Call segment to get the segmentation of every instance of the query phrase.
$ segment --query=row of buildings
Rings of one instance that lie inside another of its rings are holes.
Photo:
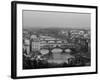
[[[59,46],[60,47],[64,45],[67,45],[71,47],[72,46],[72,47],[76,45],[72,45],[75,44],[78,44],[84,46],[86,46],[88,48],[90,45],[90,31],[84,30],[70,30],[69,32],[64,30],[60,32],[60,33],[69,39],[69,41],[66,39],[62,39],[56,38],[49,36],[42,35],[40,34],[41,35],[32,34],[30,35],[28,31],[24,31],[23,34],[23,52],[24,50],[27,54],[31,54],[29,53],[33,51],[38,51],[42,49],[43,48],[45,48],[50,47],[48,48],[52,47],[56,47]]]
[[[30,53],[30,51],[39,51],[41,49],[46,48],[55,47],[59,46],[60,48],[60,46],[68,43],[67,41],[63,40],[62,40],[48,36],[42,36],[42,35],[38,37],[36,36],[38,35],[31,35],[30,39],[26,38],[23,39],[23,47],[24,51],[26,48],[27,50],[26,49],[27,53]]]

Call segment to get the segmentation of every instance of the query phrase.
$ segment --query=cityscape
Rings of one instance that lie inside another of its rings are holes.
[[[51,68],[55,68],[72,67],[76,67],[91,66],[91,15],[88,13],[66,12],[48,11],[32,10],[23,10],[22,21],[22,45],[23,45],[22,49],[23,57],[23,69],[38,69]]]
[[[23,69],[34,69],[49,68],[72,67],[90,66],[91,64],[91,41],[90,37],[91,37],[90,29],[82,29],[64,28],[59,28],[53,27],[55,28],[50,27],[52,28],[28,28],[24,29],[23,27]]]

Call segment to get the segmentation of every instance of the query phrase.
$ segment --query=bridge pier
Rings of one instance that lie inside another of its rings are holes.
[[[62,53],[66,53],[64,48],[63,50],[62,48]]]
[[[49,51],[49,56],[52,56],[52,49],[48,49]]]

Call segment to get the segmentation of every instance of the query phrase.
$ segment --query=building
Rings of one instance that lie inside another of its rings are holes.
[[[25,54],[29,54],[30,52],[30,40],[26,38],[24,39],[23,40],[23,51]]]
[[[32,40],[31,45],[32,51],[39,51],[40,49],[41,44],[40,46],[40,41],[37,37],[37,39]]]

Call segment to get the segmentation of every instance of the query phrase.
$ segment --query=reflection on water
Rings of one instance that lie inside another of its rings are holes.
[[[50,54],[52,55],[49,55],[48,60],[47,58],[48,63],[55,63],[60,64],[66,62],[64,63],[68,63],[68,59],[70,58],[74,58],[75,57],[70,54],[71,52],[71,50],[69,49],[65,49],[65,53],[63,53],[63,50],[59,48],[54,48],[56,49],[52,49]],[[49,54],[49,50],[45,49],[41,49],[43,50],[40,50],[41,54],[43,55],[47,54],[48,55]]]
[[[68,53],[53,53],[51,57],[50,55],[50,58],[48,60],[49,63],[55,63],[60,64],[65,62],[68,63],[68,59],[70,58],[74,58],[74,56],[73,56]]]
[[[47,68],[62,67],[68,67],[83,66],[90,66],[90,58],[84,57],[81,52],[81,54],[74,52],[74,53],[70,50],[72,49],[65,49],[65,53],[63,50],[59,49],[54,49],[50,51],[46,49],[46,51],[44,48],[43,50],[39,50],[41,51],[39,52],[40,51],[36,52],[35,51],[31,53],[33,54],[29,56],[24,55],[23,58],[23,62],[24,60],[23,65],[23,69],[32,69]],[[33,55],[34,54],[36,55]]]

